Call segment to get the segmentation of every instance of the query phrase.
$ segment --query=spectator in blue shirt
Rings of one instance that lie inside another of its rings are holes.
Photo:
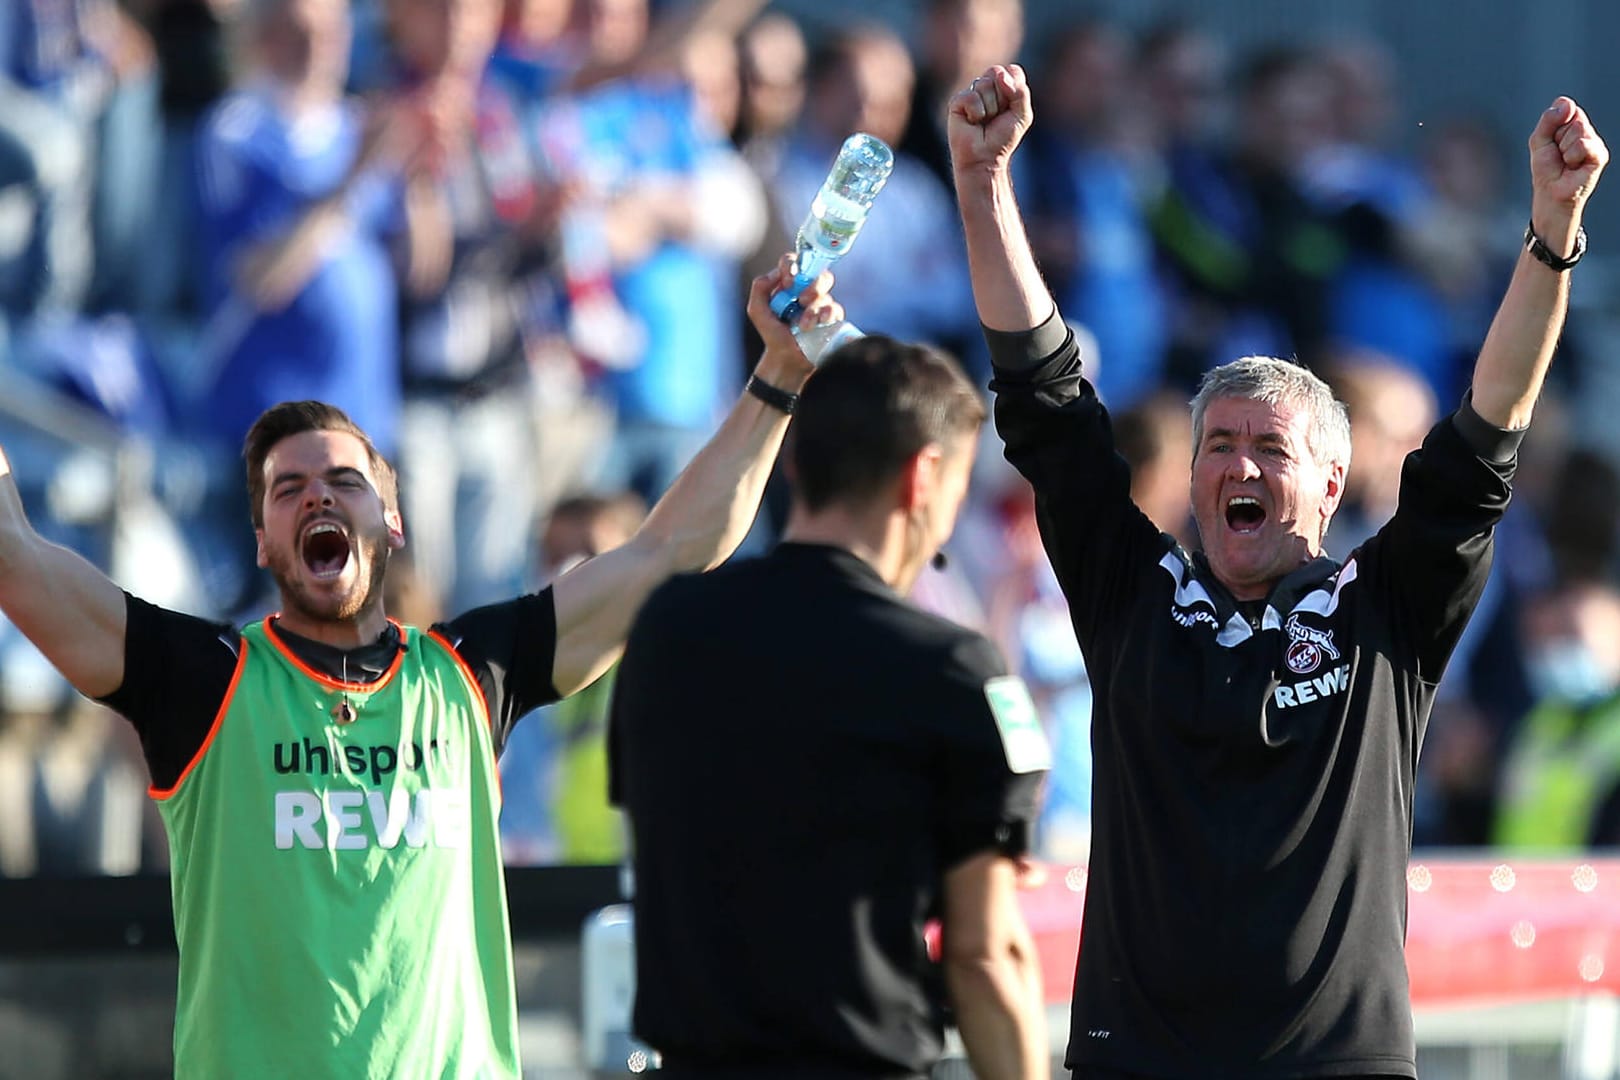
[[[0,4],[0,131],[24,151],[36,189],[37,215],[27,286],[9,305],[15,315],[38,308],[75,312],[83,301],[89,287],[92,263],[91,213],[95,123],[111,83],[111,70],[91,46],[86,26],[103,0],[7,0]]]
[[[385,239],[395,220],[394,178],[381,161],[389,140],[367,133],[363,108],[342,95],[348,45],[347,4],[342,0],[263,0],[250,11],[257,61],[253,82],[220,101],[206,118],[197,149],[195,171],[203,273],[201,285],[209,320],[204,340],[205,360],[219,366],[201,421],[209,433],[234,446],[263,409],[283,400],[321,399],[341,406],[390,453],[394,450],[399,406],[394,276]]]
[[[195,169],[201,296],[206,314],[198,361],[214,373],[200,400],[195,427],[222,448],[219,488],[237,495],[236,449],[255,417],[280,400],[319,399],[337,404],[368,430],[387,455],[396,449],[400,404],[395,271],[390,259],[389,238],[400,226],[401,169],[413,143],[422,141],[418,124],[403,103],[379,105],[372,115],[343,94],[350,35],[346,0],[258,0],[247,13],[254,56],[250,83],[222,99],[206,116],[198,134]],[[218,510],[223,536],[237,533],[238,508],[233,501]],[[253,581],[251,546],[238,545],[246,578]]]
[[[727,298],[734,291],[741,259],[760,242],[766,221],[763,188],[732,148],[716,118],[707,114],[681,68],[681,51],[702,35],[740,26],[758,5],[738,2],[700,4],[684,18],[651,26],[644,0],[617,0],[582,5],[586,63],[599,70],[628,69],[631,74],[581,93],[573,100],[580,133],[577,156],[568,167],[604,197],[604,223],[617,298],[645,332],[644,345],[607,375],[606,387],[617,413],[615,440],[597,484],[606,492],[629,488],[650,501],[662,493],[712,430],[719,405],[733,392],[742,365],[740,331]]]

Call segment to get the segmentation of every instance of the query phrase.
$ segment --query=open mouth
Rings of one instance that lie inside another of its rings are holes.
[[[1228,500],[1225,510],[1225,518],[1229,528],[1240,534],[1251,533],[1259,529],[1266,519],[1266,511],[1257,498],[1245,495],[1237,495]]]
[[[332,521],[321,521],[308,528],[303,534],[301,544],[301,556],[306,567],[316,580],[332,580],[341,575],[350,558],[350,541],[342,527]]]

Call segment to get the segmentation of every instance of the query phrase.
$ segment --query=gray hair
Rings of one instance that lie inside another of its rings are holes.
[[[1305,411],[1307,415],[1306,440],[1311,454],[1321,463],[1340,462],[1347,470],[1351,459],[1350,431],[1347,406],[1336,399],[1327,383],[1305,367],[1281,357],[1247,356],[1216,367],[1205,374],[1191,403],[1194,456],[1202,445],[1205,412],[1210,401],[1220,398],[1241,398],[1255,400],[1271,406],[1288,405]]]

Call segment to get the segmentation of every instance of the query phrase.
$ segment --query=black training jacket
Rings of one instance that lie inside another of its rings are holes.
[[[1158,530],[1129,500],[1129,469],[1114,449],[1108,417],[1082,372],[1073,335],[1055,318],[1027,335],[988,334],[995,363],[995,421],[1009,460],[1034,485],[1040,534],[1068,601],[1094,691],[1093,848],[1066,1064],[1173,1078],[1417,1075],[1404,950],[1414,771],[1438,679],[1487,581],[1494,526],[1508,503],[1518,434],[1493,428],[1467,406],[1438,423],[1404,465],[1398,512],[1344,563],[1320,557],[1277,583],[1260,614],[1247,619],[1201,559]]]

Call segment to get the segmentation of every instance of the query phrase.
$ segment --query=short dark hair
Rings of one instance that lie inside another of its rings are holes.
[[[368,435],[339,408],[324,402],[306,400],[280,403],[268,409],[259,416],[245,437],[243,449],[252,522],[256,529],[264,524],[263,503],[266,492],[264,464],[273,447],[285,438],[309,431],[335,431],[353,435],[365,446],[372,471],[380,487],[380,494],[387,509],[398,510],[397,480],[394,469],[376,447]]]
[[[983,400],[953,359],[931,346],[903,343],[883,335],[870,335],[837,349],[823,363],[802,392],[789,436],[797,497],[813,512],[835,502],[858,502],[872,496],[897,475],[904,463],[926,446],[977,433],[987,416]]]

